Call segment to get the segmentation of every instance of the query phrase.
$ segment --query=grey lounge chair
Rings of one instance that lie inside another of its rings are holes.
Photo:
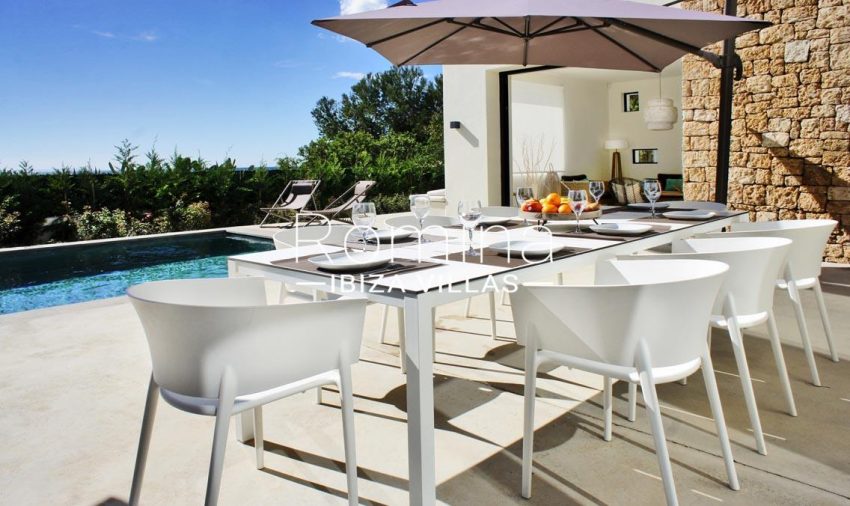
[[[306,209],[312,201],[314,209],[318,207],[315,200],[315,192],[320,184],[320,180],[292,180],[286,186],[271,207],[261,208],[266,214],[259,227],[278,227],[286,225],[291,227],[294,223],[292,220],[292,216]],[[271,218],[283,221],[271,222],[267,223]]]
[[[337,220],[351,223],[350,212],[354,205],[364,201],[368,193],[376,183],[375,181],[359,181],[336,199],[324,209],[313,211],[309,213],[323,216],[330,221]],[[319,217],[314,217],[305,224],[309,225]],[[347,217],[342,215],[348,213]]]

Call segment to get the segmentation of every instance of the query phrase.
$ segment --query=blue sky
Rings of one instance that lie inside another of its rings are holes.
[[[165,155],[177,151],[215,161],[232,155],[241,166],[296,153],[297,148],[317,136],[309,111],[323,94],[336,97],[347,91],[359,75],[391,68],[387,61],[358,42],[345,40],[310,25],[312,19],[386,5],[381,0],[0,0],[0,167],[14,167],[23,159],[40,169],[83,165],[88,161],[102,169],[114,154],[112,146],[127,137],[144,151],[153,145]],[[425,68],[429,76],[440,72],[440,67]]]

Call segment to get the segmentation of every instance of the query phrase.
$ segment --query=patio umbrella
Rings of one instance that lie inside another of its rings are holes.
[[[687,53],[698,54],[718,67],[722,64],[720,56],[701,50],[704,46],[752,30],[770,26],[769,22],[620,0],[436,0],[416,4],[409,0],[404,0],[384,9],[317,20],[313,24],[364,43],[397,65],[444,64],[493,64],[544,65],[658,72]]]

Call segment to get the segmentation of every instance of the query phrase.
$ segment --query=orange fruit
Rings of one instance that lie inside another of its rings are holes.
[[[571,208],[570,208],[569,204],[564,203],[559,206],[558,211],[559,214],[571,214],[572,212]]]
[[[546,198],[549,202],[549,203],[553,205],[558,206],[561,204],[561,196],[557,193],[550,193]]]
[[[545,213],[550,214],[554,214],[558,213],[558,207],[555,205],[551,204],[547,204],[542,207],[542,212]]]

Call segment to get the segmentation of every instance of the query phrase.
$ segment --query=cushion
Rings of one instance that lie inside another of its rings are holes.
[[[665,184],[663,190],[673,192],[682,192],[683,188],[683,178],[670,178],[665,180]]]

